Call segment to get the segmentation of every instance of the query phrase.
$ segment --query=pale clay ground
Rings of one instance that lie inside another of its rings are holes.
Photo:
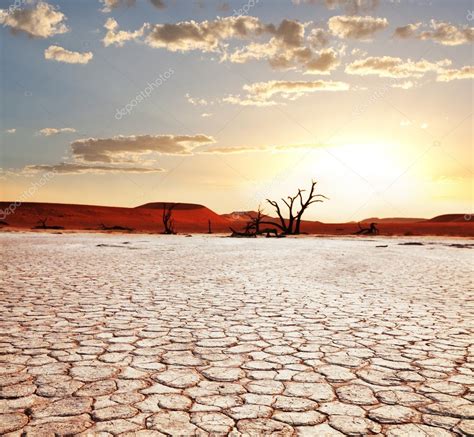
[[[474,366],[472,280],[474,250],[446,246],[456,240],[429,240],[437,243],[420,246],[399,246],[400,239],[335,239],[325,238],[237,240],[203,236],[189,238],[140,235],[89,235],[1,234],[2,264],[0,300],[0,434],[8,436],[52,436],[56,435],[119,436],[341,436],[345,435],[432,436],[474,435]],[[389,248],[376,248],[376,244],[388,244]]]

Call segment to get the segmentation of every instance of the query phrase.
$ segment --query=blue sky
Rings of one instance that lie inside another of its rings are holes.
[[[333,221],[360,218],[367,215],[433,215],[447,211],[462,212],[472,209],[472,32],[471,1],[358,1],[368,8],[350,9],[358,0],[319,1],[261,0],[243,17],[261,26],[278,26],[285,20],[304,27],[304,43],[288,47],[281,41],[291,32],[264,30],[239,38],[217,35],[218,46],[189,45],[185,33],[173,47],[163,24],[174,25],[173,32],[184,31],[180,23],[194,21],[202,32],[204,22],[222,24],[252,1],[164,1],[166,7],[157,8],[147,0],[136,0],[132,6],[119,1],[106,11],[106,5],[98,0],[31,2],[0,18],[2,76],[1,137],[0,167],[4,168],[2,197],[7,201],[19,196],[39,175],[63,162],[75,166],[60,170],[56,178],[35,194],[31,200],[135,206],[149,201],[170,200],[203,203],[219,212],[254,208],[262,196],[282,196],[315,177],[335,200],[314,212],[314,216]],[[61,14],[67,31],[39,35],[39,28],[18,28],[17,11],[34,11],[40,3]],[[320,46],[311,45],[313,59],[328,51],[336,57],[335,65],[312,72],[295,57],[296,49],[310,46],[309,33],[319,28],[328,40]],[[114,18],[117,31],[136,32],[146,24],[143,36],[104,46],[105,22]],[[168,70],[173,73],[119,121],[114,115]],[[92,53],[88,63],[72,63],[44,57],[50,46],[66,50],[70,59]],[[275,67],[268,51],[293,55],[288,65]],[[417,26],[408,37],[393,36],[397,29],[412,23]],[[393,73],[380,64],[385,57],[401,60]],[[91,150],[108,146],[107,159],[94,160]],[[239,50],[254,57],[243,62],[232,61]],[[162,149],[165,140],[185,149],[171,152]],[[164,38],[149,44],[150,28]],[[86,142],[89,155],[79,155],[76,150]],[[0,8],[6,11],[15,2],[0,0]],[[137,151],[138,140],[152,144]],[[378,66],[367,70],[368,57]],[[359,33],[361,26],[371,27],[368,34]],[[125,150],[127,141],[132,141],[131,150]],[[206,142],[198,139],[198,134],[210,139]],[[373,199],[362,206],[360,199]],[[364,67],[349,67],[365,61]],[[118,147],[114,138],[123,137]],[[415,64],[424,60],[430,65]]]

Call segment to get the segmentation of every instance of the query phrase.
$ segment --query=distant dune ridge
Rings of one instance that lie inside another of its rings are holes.
[[[5,230],[29,230],[45,223],[48,227],[67,230],[81,230],[94,231],[115,230],[159,233],[163,232],[162,215],[164,205],[175,204],[171,202],[159,202],[149,203],[132,208],[52,203],[23,203],[9,213],[5,213],[14,202],[0,202],[0,210],[4,212],[1,216],[0,227]],[[378,223],[381,235],[429,235],[474,237],[474,220],[472,214],[445,214],[430,219],[414,218],[371,218],[361,221],[365,223],[372,222]],[[253,215],[255,211],[243,211],[220,215],[202,205],[189,203],[177,203],[173,210],[173,216],[178,233],[208,233],[210,224],[212,233],[229,233],[229,227],[237,228],[243,227],[248,220],[248,214]],[[357,223],[324,223],[317,221],[302,221],[302,232],[307,234],[350,235],[358,230]]]
[[[468,221],[473,222],[474,220],[474,215],[472,214],[445,214],[447,215],[443,215],[437,216],[429,220],[431,222],[436,222],[440,223],[442,222],[446,223],[451,222],[464,222]]]

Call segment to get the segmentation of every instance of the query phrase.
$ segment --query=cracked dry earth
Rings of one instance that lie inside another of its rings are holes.
[[[439,243],[421,246],[400,246],[397,239],[338,239],[322,238],[237,240],[212,237],[117,236],[93,235],[2,234],[0,240],[2,249],[0,349],[0,434],[7,436],[44,436],[67,435],[92,436],[357,436],[474,436],[474,364],[472,294],[472,251]],[[376,248],[376,244],[389,244],[388,248]]]

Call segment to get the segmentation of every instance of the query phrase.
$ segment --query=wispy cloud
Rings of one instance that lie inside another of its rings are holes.
[[[328,26],[331,32],[340,38],[346,38],[364,40],[370,40],[373,38],[374,34],[388,27],[388,20],[385,18],[380,18],[368,16],[333,16],[328,21]]]
[[[101,11],[105,13],[110,13],[115,9],[124,6],[130,7],[136,5],[136,0],[98,0],[103,6]],[[167,6],[164,0],[149,0],[152,5],[159,9],[163,9]]]
[[[70,163],[63,163],[48,165],[30,165],[23,168],[22,173],[50,172],[49,171],[62,174],[77,174],[92,173],[99,174],[122,173],[155,173],[164,171],[163,169],[159,168],[136,167],[130,166],[117,166],[93,165]]]
[[[199,153],[212,154],[234,154],[256,152],[263,152],[267,151],[276,152],[281,151],[281,152],[300,149],[312,149],[316,148],[323,147],[323,145],[318,143],[308,144],[303,143],[301,144],[273,145],[250,145],[209,147],[209,148],[199,150]]]
[[[474,66],[465,66],[460,69],[447,69],[440,71],[438,75],[436,80],[439,82],[449,82],[455,80],[470,79],[474,79]]]
[[[221,147],[215,147],[204,149],[199,151],[199,153],[212,154],[233,154],[249,152],[264,151],[269,150],[269,146],[223,146]]]
[[[121,6],[131,6],[135,4],[137,0],[99,0],[99,1],[103,6],[104,7],[100,10],[105,13],[109,13],[113,11],[112,10],[117,8]]]
[[[344,9],[348,14],[353,15],[361,13],[366,13],[376,9],[379,3],[379,0],[293,0],[293,4],[321,4],[325,5],[328,9],[333,10],[339,8]]]
[[[72,133],[76,132],[76,129],[67,127],[65,128],[51,128],[47,127],[49,128],[44,128],[38,131],[38,134],[44,136],[49,136],[56,135],[62,133]]]
[[[424,59],[417,61],[413,61],[410,59],[404,60],[398,57],[385,56],[381,57],[369,57],[355,61],[346,66],[345,70],[348,74],[364,76],[371,75],[375,75],[380,77],[399,78],[418,78],[422,77],[428,72],[438,72],[451,64],[451,60],[445,59],[435,62],[431,62]]]
[[[223,98],[223,102],[245,106],[270,106],[278,103],[271,98],[278,97],[285,100],[294,100],[304,96],[304,95],[316,92],[329,91],[346,91],[351,87],[345,82],[319,80],[315,81],[274,81],[260,82],[244,85],[243,89],[247,94],[243,96],[237,95],[230,95]]]
[[[400,83],[393,83],[392,86],[394,88],[398,88],[407,90],[412,88],[415,87],[415,82],[411,81],[412,80],[408,80]]]
[[[215,143],[215,140],[210,136],[200,134],[196,135],[147,135],[117,136],[110,138],[92,138],[82,139],[75,141],[71,144],[72,153],[75,158],[82,161],[110,163],[115,162],[137,162],[136,157],[142,155],[150,153],[154,153],[170,155],[185,155],[190,154],[193,149],[199,146]]]
[[[472,43],[474,40],[474,28],[467,25],[456,25],[446,22],[431,20],[429,26],[424,25],[419,22],[410,24],[396,28],[394,35],[396,37],[406,39],[410,38],[422,40],[429,40],[442,45],[449,46],[454,46]]]
[[[188,93],[186,93],[185,96],[187,101],[194,106],[205,106],[209,105],[213,103],[212,101],[209,101],[203,98],[197,98],[193,97]]]
[[[108,18],[104,26],[107,31],[103,39],[103,43],[106,47],[112,45],[120,47],[124,45],[126,41],[131,41],[136,40],[143,36],[145,29],[149,26],[145,23],[141,28],[137,30],[132,32],[128,31],[118,30],[119,25],[116,20],[112,18]]]

